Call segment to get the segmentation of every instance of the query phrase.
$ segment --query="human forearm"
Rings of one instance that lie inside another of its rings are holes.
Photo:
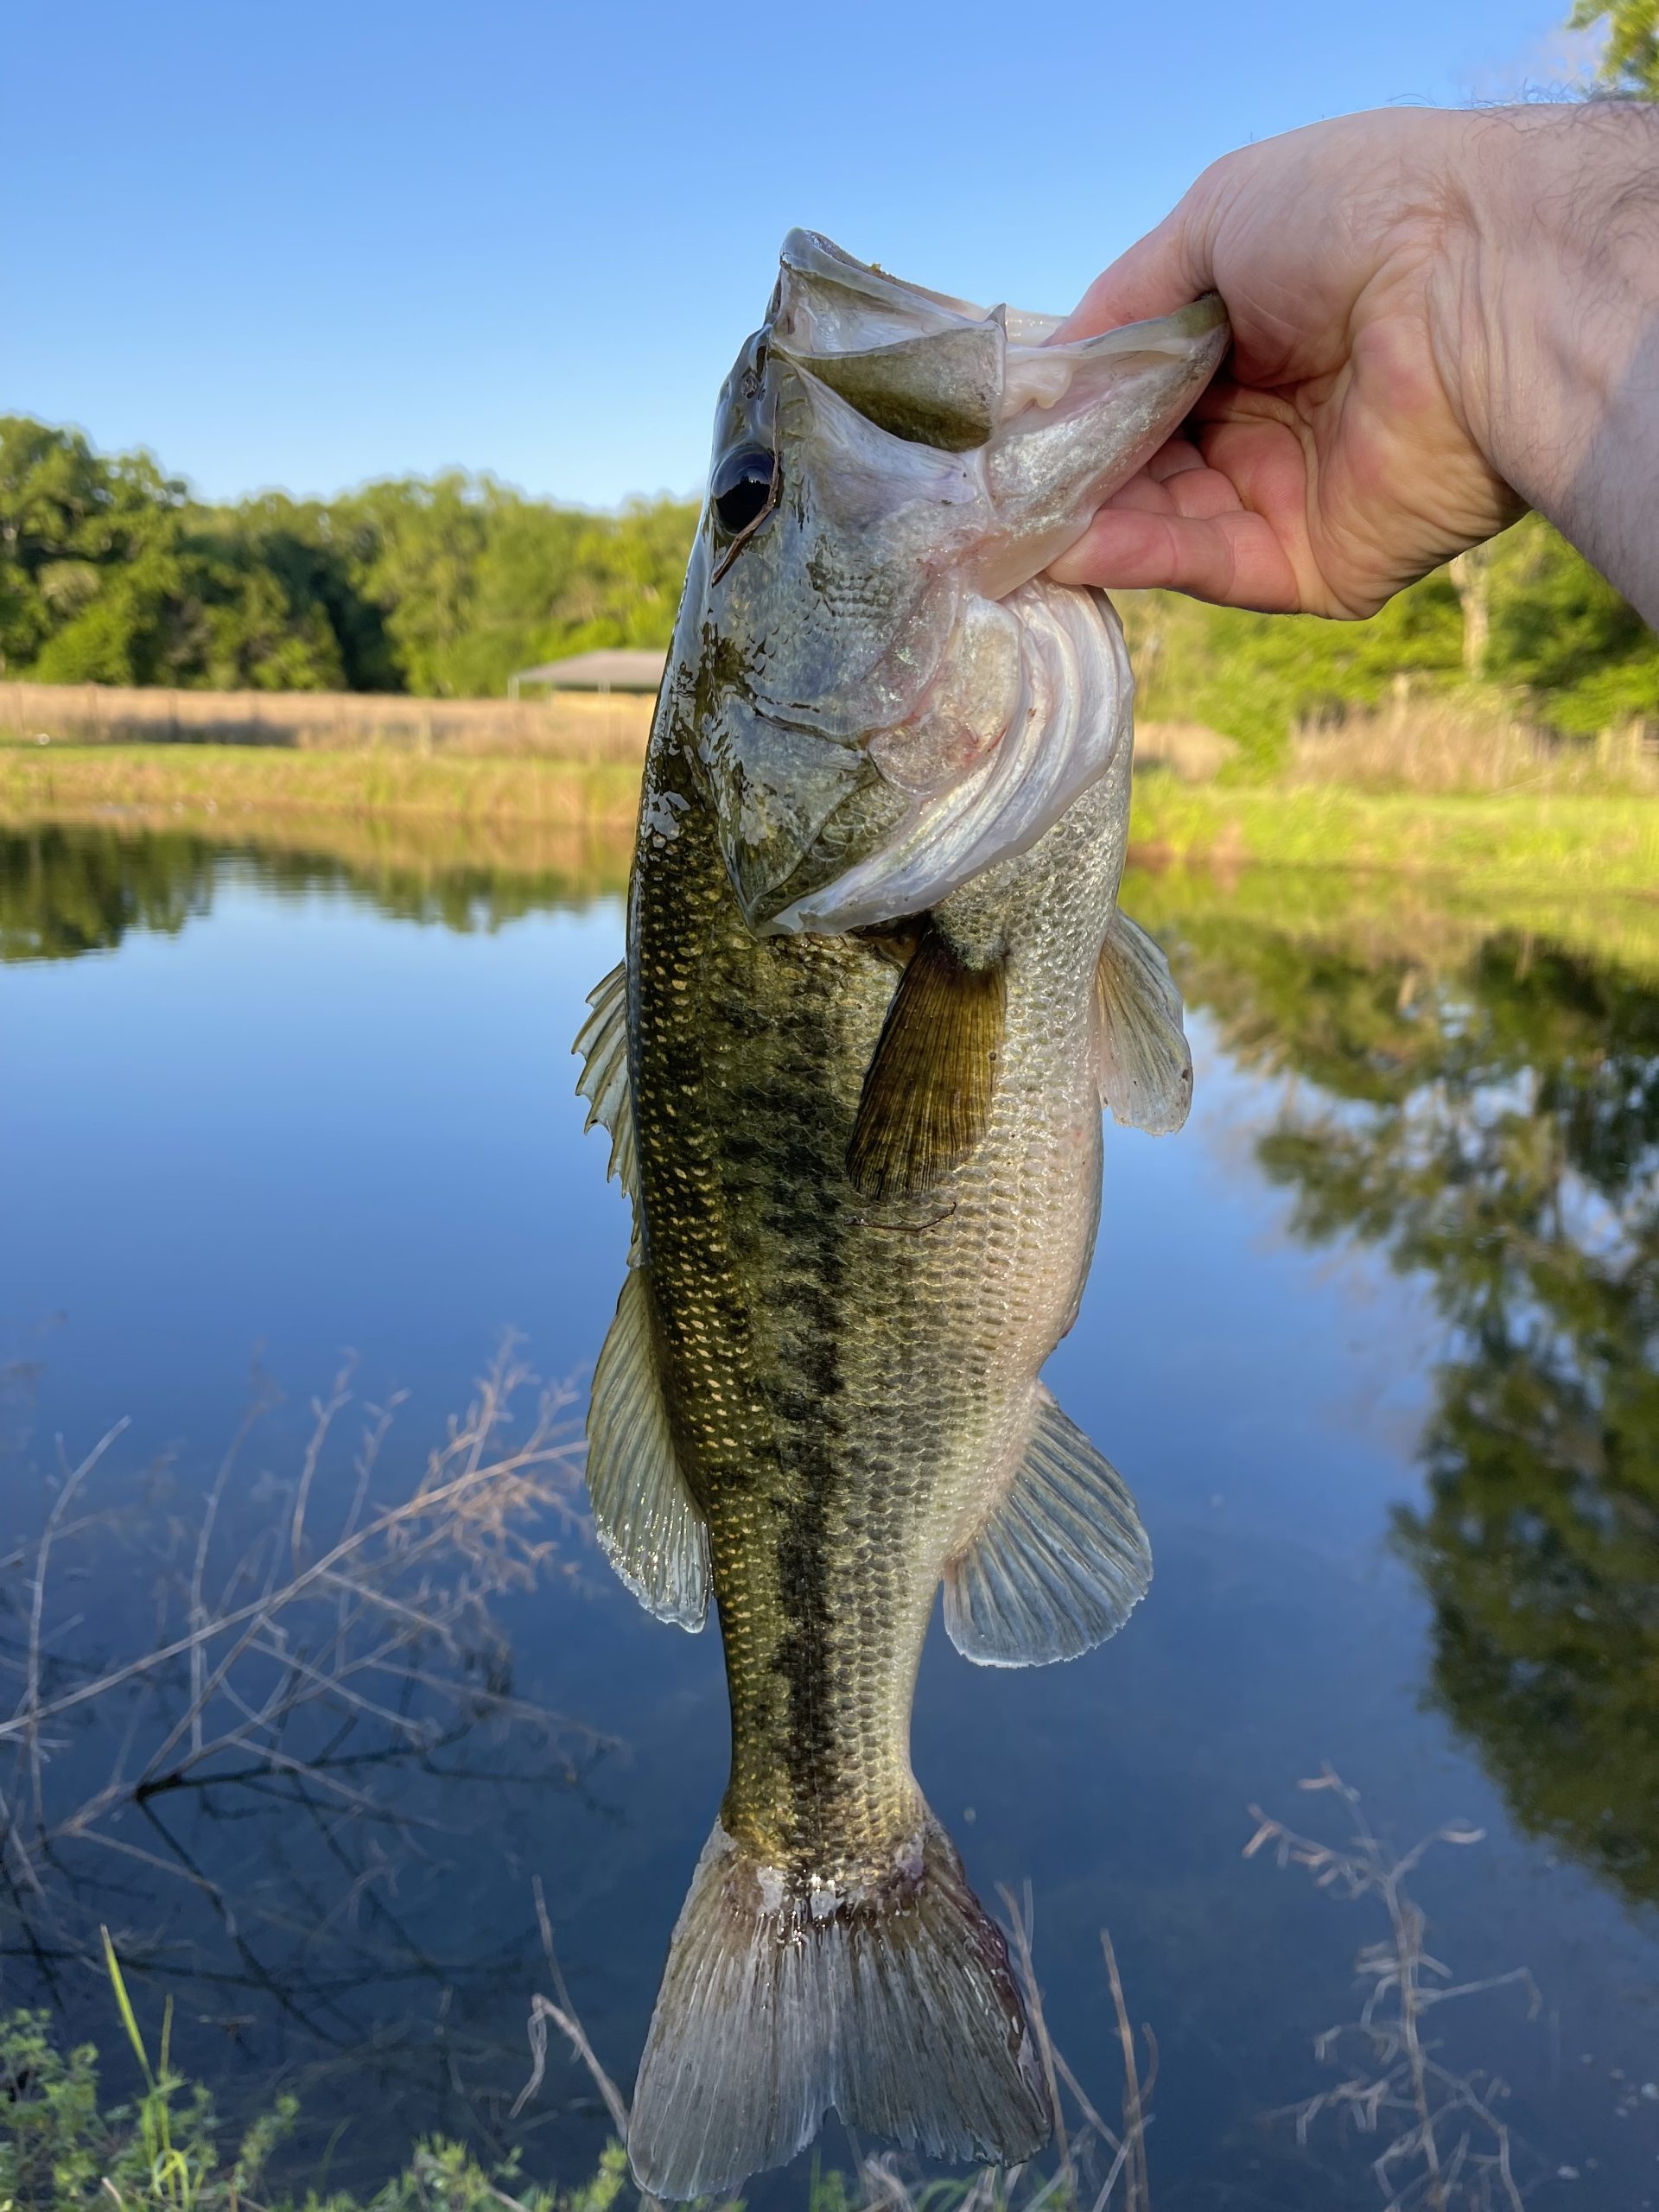
[[[1598,102],[1581,107],[1506,111],[1488,118],[1469,186],[1468,249],[1451,262],[1452,313],[1441,321],[1462,351],[1461,378],[1471,432],[1498,474],[1575,543],[1655,626],[1659,626],[1659,110],[1630,102]]]

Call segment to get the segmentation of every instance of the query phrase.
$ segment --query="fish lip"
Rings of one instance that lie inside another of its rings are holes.
[[[1167,315],[1124,325],[1100,335],[1093,340],[1071,340],[1067,343],[1103,345],[1106,339],[1135,337],[1142,346],[1154,331],[1173,341],[1186,341],[1229,327],[1229,316],[1221,295],[1210,291],[1191,303]]]

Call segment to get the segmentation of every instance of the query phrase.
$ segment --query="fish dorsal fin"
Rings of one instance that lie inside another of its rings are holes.
[[[960,959],[935,924],[925,930],[898,985],[866,1077],[847,1157],[849,1177],[861,1195],[875,1198],[909,1195],[935,1186],[979,1142],[988,1122],[1004,1033],[1007,984],[1001,958],[976,969]]]
[[[1192,1086],[1192,1060],[1182,1024],[1182,1000],[1162,950],[1147,932],[1120,911],[1116,912],[1097,960],[1095,992],[1096,1072],[1103,1107],[1109,1108],[1117,1122],[1158,1135],[1181,1128],[1190,1110]]]
[[[595,1369],[588,1423],[587,1482],[597,1539],[619,1575],[651,1612],[694,1632],[703,1626],[710,1584],[707,1529],[678,1464],[658,1366],[646,1268],[632,1263]]]
[[[1040,1664],[1079,1656],[1116,1632],[1149,1585],[1151,1552],[1137,1509],[1121,1478],[1040,1384],[1036,1385],[1032,1427],[1026,1453],[1007,1491],[971,1542],[947,1567],[944,1584],[944,1624],[957,1649],[976,1663],[1009,1667]]]
[[[584,1130],[601,1122],[613,1140],[607,1177],[617,1177],[630,1197],[637,1195],[635,1129],[627,1052],[626,963],[620,963],[590,992],[588,1002],[592,1010],[576,1036],[572,1050],[583,1057],[584,1065],[575,1090],[591,1102]]]

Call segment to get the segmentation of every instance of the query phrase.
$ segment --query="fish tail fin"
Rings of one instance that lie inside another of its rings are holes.
[[[1046,2142],[1052,2125],[1044,2080],[1001,1931],[971,1893],[950,1840],[929,1815],[910,1859],[879,1884],[838,1892],[826,1885],[801,1896],[715,1824],[677,1925],[637,2083],[627,2147],[638,2185],[658,2196],[683,2200],[714,2194],[790,2158],[810,2141],[831,2105],[855,2128],[942,2158],[1013,2164],[1029,2158]]]

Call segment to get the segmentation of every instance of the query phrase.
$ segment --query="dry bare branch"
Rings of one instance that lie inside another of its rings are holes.
[[[355,1728],[362,1759],[423,1756],[451,1730],[484,1714],[537,1727],[548,1740],[583,1732],[507,1693],[505,1648],[490,1619],[493,1597],[531,1586],[582,1517],[578,1501],[582,1444],[568,1389],[541,1390],[508,1340],[410,1486],[377,1503],[372,1495],[395,1407],[369,1410],[344,1509],[330,1509],[322,1475],[334,1429],[349,1401],[349,1365],[318,1402],[300,1468],[277,1517],[231,1558],[229,1500],[244,1445],[270,1399],[262,1394],[239,1427],[207,1490],[188,1541],[188,1567],[161,1584],[162,1618],[154,1647],[79,1670],[49,1655],[69,1621],[56,1597],[58,1560],[72,1535],[85,1544],[107,1533],[113,1514],[70,1510],[126,1425],[118,1423],[60,1483],[35,1544],[11,1555],[11,1572],[22,1578],[22,1654],[0,1661],[18,1679],[16,1703],[0,1726],[0,1870],[16,1889],[39,1891],[41,1863],[63,1840],[115,1845],[107,1823],[122,1809],[179,1789],[302,1779],[341,1806],[379,1818],[376,1800],[315,1754],[327,1730]],[[109,1778],[91,1794],[53,1787],[66,1728],[119,1710],[125,1737]]]
[[[1427,1920],[1405,1885],[1435,1846],[1468,1847],[1481,1840],[1483,1832],[1464,1823],[1447,1823],[1402,1853],[1394,1853],[1374,1832],[1357,1792],[1327,1766],[1300,1785],[1305,1791],[1334,1793],[1345,1807],[1354,1831],[1341,1846],[1301,1834],[1254,1805],[1249,1809],[1256,1826],[1243,1850],[1247,1859],[1271,1847],[1279,1866],[1301,1866],[1322,1887],[1351,1900],[1373,1899],[1385,1914],[1386,1934],[1358,1952],[1355,1973],[1366,1989],[1357,2019],[1327,2029],[1314,2042],[1319,2062],[1339,2065],[1344,2049],[1357,2043],[1366,2056],[1363,2068],[1291,2109],[1299,2143],[1306,2144],[1314,2122],[1327,2116],[1369,2138],[1389,2133],[1370,2166],[1388,2212],[1523,2212],[1523,2194],[1516,2173],[1516,2140],[1495,2108],[1506,2092],[1501,2081],[1482,2073],[1458,2073],[1443,2063],[1422,2032],[1426,2017],[1437,2005],[1509,1986],[1526,1989],[1533,2018],[1541,2000],[1525,1967],[1475,1981],[1453,1983],[1450,1969],[1427,1950]]]

